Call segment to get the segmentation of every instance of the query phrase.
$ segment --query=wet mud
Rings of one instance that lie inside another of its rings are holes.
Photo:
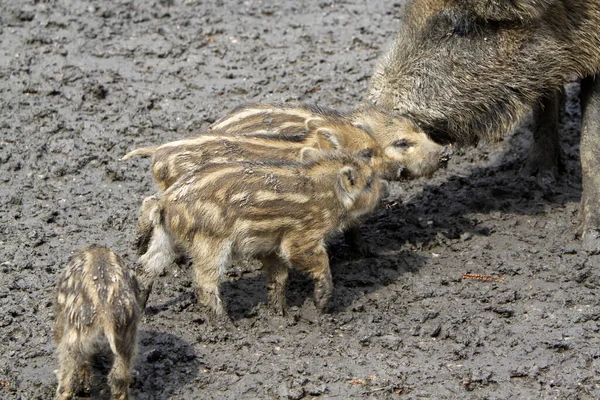
[[[530,178],[521,172],[531,144],[530,121],[525,121],[501,142],[457,150],[448,168],[429,178],[392,185],[395,202],[379,209],[362,225],[362,233],[375,254],[371,257],[355,256],[339,236],[330,243],[330,254],[335,291],[332,312],[321,316],[313,306],[311,280],[299,273],[292,273],[287,293],[290,310],[286,317],[271,316],[265,306],[266,285],[256,262],[240,262],[229,268],[221,291],[234,327],[213,329],[194,299],[189,265],[174,266],[157,281],[141,325],[139,352],[131,391],[136,399],[345,398],[600,399],[600,256],[582,252],[575,237],[580,193],[578,86],[568,85],[569,101],[560,126],[567,171],[556,180]],[[57,276],[74,250],[93,243],[110,246],[133,266],[136,260],[134,231],[139,204],[155,190],[148,159],[119,160],[130,149],[194,135],[238,105],[256,101],[302,101],[349,111],[362,99],[377,58],[388,48],[398,27],[403,2],[369,1],[202,1],[186,0],[82,2],[78,1],[5,1],[0,23],[0,399],[50,399],[56,388],[53,299]],[[108,398],[101,377],[107,360],[98,360],[98,398]]]

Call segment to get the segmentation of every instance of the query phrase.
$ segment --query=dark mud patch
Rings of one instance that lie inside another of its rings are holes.
[[[581,187],[578,148],[577,85],[569,87],[570,102],[561,125],[567,172],[555,182],[534,180],[520,173],[531,141],[527,123],[501,143],[459,150],[447,169],[432,178],[394,185],[398,204],[378,210],[361,228],[375,255],[366,259],[353,257],[340,237],[330,244],[335,287],[333,312],[320,316],[312,303],[310,279],[298,273],[292,274],[287,294],[291,312],[285,317],[269,316],[264,307],[267,288],[255,263],[239,263],[230,269],[222,293],[234,325],[228,330],[211,328],[193,299],[188,266],[173,267],[158,281],[142,325],[139,355],[132,392],[138,399],[251,398],[600,398],[600,369],[600,258],[581,251],[574,235]],[[147,160],[119,161],[126,152],[138,146],[154,144],[194,134],[237,105],[254,101],[305,101],[347,110],[360,101],[377,57],[384,52],[394,35],[402,3],[372,2],[177,1],[123,2],[109,0],[101,3],[69,2],[7,2],[0,17],[0,358],[0,399],[49,399],[55,391],[52,299],[56,276],[74,249],[92,243],[107,245],[134,263],[134,224],[141,199],[154,191]],[[464,273],[499,276],[504,283],[462,279]]]

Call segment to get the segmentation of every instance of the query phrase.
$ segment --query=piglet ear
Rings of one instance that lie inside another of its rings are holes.
[[[352,125],[359,129],[366,132],[373,137],[375,129],[372,119],[374,117],[367,115],[360,115],[360,118],[356,119],[357,120],[352,121]]]
[[[344,191],[348,193],[352,192],[355,187],[356,183],[356,172],[353,168],[348,166],[344,166],[339,173],[339,181],[341,186]]]
[[[369,133],[370,135],[370,129],[369,131],[368,125],[362,122],[360,122],[354,121],[356,122],[352,122],[352,125],[359,129]]]
[[[305,125],[307,130],[312,131],[317,129],[325,124],[325,120],[323,118],[317,117],[312,117],[314,118],[310,118],[305,121]]]
[[[313,147],[303,147],[300,151],[300,161],[302,162],[306,162],[315,160],[320,157],[323,153],[323,151]]]
[[[327,150],[338,150],[342,148],[343,144],[340,138],[336,133],[331,130],[327,128],[320,128],[315,132],[316,138],[317,146],[322,149]]]

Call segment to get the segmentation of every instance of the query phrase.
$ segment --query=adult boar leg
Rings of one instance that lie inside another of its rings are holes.
[[[583,248],[594,253],[600,253],[600,73],[595,76],[582,79],[581,86],[582,126],[581,135],[580,154],[582,169],[582,178],[583,190],[581,200],[579,219],[579,235],[582,241]]]
[[[559,120],[559,110],[561,102],[562,90],[557,90],[546,97],[542,98],[540,103],[534,110],[534,115],[535,125],[533,133],[533,146],[526,164],[524,168],[526,173],[537,176],[544,180],[549,179],[550,181],[554,180],[559,173],[564,172],[565,168],[563,157],[559,142],[558,124]]]

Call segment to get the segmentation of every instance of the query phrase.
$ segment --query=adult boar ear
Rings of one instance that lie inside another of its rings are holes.
[[[482,33],[482,27],[486,20],[481,19],[471,10],[459,8],[453,8],[451,9],[445,9],[439,12],[437,16],[433,18],[438,20],[438,25],[443,26],[450,27],[449,31],[445,32],[460,36],[475,36]]]
[[[326,150],[339,150],[343,145],[338,135],[334,132],[327,128],[319,128],[315,133],[316,137],[316,141],[319,148]]]
[[[345,192],[350,193],[354,190],[356,183],[356,173],[353,168],[348,166],[344,166],[339,173],[339,179],[340,185]]]
[[[357,128],[368,133],[369,135],[373,136],[373,129],[371,125],[368,121],[364,120],[366,121],[354,122],[352,122],[352,126],[353,125]]]
[[[300,161],[303,162],[313,161],[319,158],[323,153],[322,151],[316,148],[312,147],[303,147],[300,151]]]
[[[462,7],[466,7],[470,10],[473,10],[478,16],[486,21],[509,22],[507,21],[518,22],[530,22],[542,18],[546,12],[550,11],[556,6],[561,6],[559,0],[522,0],[500,1],[478,0],[467,0]]]

